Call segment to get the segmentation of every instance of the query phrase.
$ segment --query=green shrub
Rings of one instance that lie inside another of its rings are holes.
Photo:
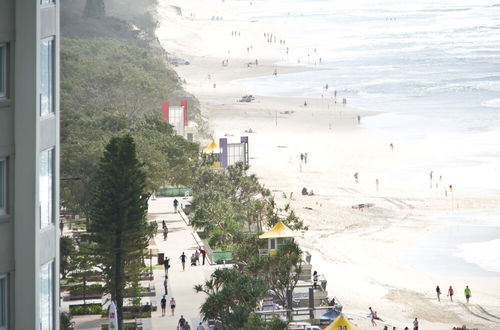
[[[86,315],[103,314],[103,310],[101,304],[88,304],[84,305],[70,305],[70,314],[73,315]]]

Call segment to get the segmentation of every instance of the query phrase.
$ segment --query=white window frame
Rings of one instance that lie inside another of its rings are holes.
[[[3,61],[0,60],[0,80],[1,84],[0,85],[4,86],[3,90],[0,90],[0,100],[7,99],[8,93],[8,75],[7,71],[8,69],[7,65],[8,61],[8,44],[6,43],[0,43],[0,53],[3,53]]]
[[[0,190],[3,190],[3,199],[0,204],[0,216],[3,216],[8,214],[8,187],[9,189],[8,182],[8,158],[4,157],[0,157],[0,164],[3,164],[3,173],[0,172],[0,176],[2,176],[0,183],[4,183],[0,186]],[[3,203],[3,207],[1,206]]]
[[[55,36],[49,36],[51,37],[44,38],[40,40],[40,48],[41,50],[44,42],[49,42],[50,47],[49,51],[50,61],[50,66],[48,74],[50,74],[49,89],[48,93],[49,101],[49,106],[47,114],[43,112],[42,101],[42,86],[43,82],[42,77],[42,72],[40,72],[40,88],[39,99],[40,103],[39,108],[39,113],[40,117],[43,117],[53,115],[55,112]],[[43,70],[42,66],[47,63],[42,63],[42,51],[40,50],[40,70]]]
[[[3,308],[4,310],[5,316],[5,320],[4,324],[0,324],[0,330],[6,330],[8,329],[9,319],[8,296],[9,296],[8,283],[8,279],[7,274],[0,274],[0,282],[1,284],[3,280],[4,285],[5,295],[3,301],[0,301],[0,309]]]
[[[40,221],[40,229],[43,229],[52,225],[54,225],[55,217],[54,197],[55,183],[55,147],[51,147],[40,152],[39,180],[39,199]],[[41,162],[42,154],[48,152],[49,157],[50,175],[51,179],[50,182],[50,186],[51,190],[50,197],[49,222],[43,222],[42,215],[42,207],[45,207],[42,202],[42,198],[45,192],[41,190],[42,186],[42,178],[41,174],[42,166]]]
[[[49,6],[55,4],[55,1],[53,0],[40,0],[40,6],[42,7]]]
[[[46,326],[42,322],[42,312],[43,303],[42,298],[43,300],[43,293],[40,291],[40,296],[39,294],[40,299],[39,303],[40,309],[40,320],[39,322],[40,326],[40,330],[55,330],[55,315],[54,311],[55,305],[55,290],[54,259],[45,264],[40,267],[40,272],[41,274],[43,268],[48,267],[50,284],[49,291],[49,297],[48,302],[49,306],[48,323],[49,321],[48,328],[44,327]],[[42,278],[40,274],[40,278],[40,290],[43,288]]]

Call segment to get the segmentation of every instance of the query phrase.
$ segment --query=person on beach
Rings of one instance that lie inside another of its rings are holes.
[[[379,189],[379,181],[377,178],[375,181],[376,187],[376,191],[380,190]]]
[[[305,100],[304,102],[304,107],[308,106],[307,105],[307,102]]]
[[[183,316],[182,314],[178,322],[178,329],[183,330],[184,330],[184,327],[186,323],[186,321]]]
[[[436,287],[436,293],[438,301],[440,302],[440,298],[441,292],[439,285]]]
[[[305,161],[304,160],[304,155],[302,152],[300,155],[301,162]]]
[[[361,119],[360,115],[357,116],[358,126],[360,123]]]
[[[446,294],[450,297],[450,301],[453,302],[453,297],[454,291],[451,285],[448,290],[448,294]]]
[[[392,152],[394,147],[393,143],[389,143],[391,144],[389,145],[391,149]]]
[[[418,330],[419,326],[419,323],[417,318],[415,318],[413,322],[414,330]]]
[[[174,209],[174,213],[177,213],[177,208],[179,203],[177,199],[174,199],[173,203]]]
[[[469,300],[471,296],[471,291],[469,287],[467,285],[465,289],[464,288],[464,293],[466,298],[466,302],[469,303]]]
[[[166,227],[166,223],[164,219],[162,222],[162,228],[165,228]]]
[[[306,153],[304,153],[304,161],[307,165],[308,154]]]
[[[166,300],[165,295],[164,295],[161,300],[161,308],[162,316],[165,316],[166,312]]]
[[[174,315],[176,306],[176,302],[173,296],[170,301],[170,305],[172,316]]]
[[[275,68],[273,73],[275,77],[276,75],[277,77],[277,69]]]
[[[358,173],[357,171],[354,175],[355,181],[357,183],[359,183],[358,174]]]
[[[373,308],[369,307],[370,315],[372,326],[376,326],[377,325],[375,321],[375,312],[371,309]]]
[[[183,271],[185,271],[185,264],[187,257],[183,251],[180,257],[180,258],[182,265]]]

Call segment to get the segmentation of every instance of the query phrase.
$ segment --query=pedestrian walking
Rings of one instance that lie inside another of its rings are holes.
[[[370,315],[372,326],[376,326],[377,325],[375,321],[376,315],[375,317],[375,312],[373,311],[371,307],[369,307]]]
[[[166,300],[165,295],[164,295],[161,300],[161,308],[162,316],[165,316],[166,312]]]
[[[448,296],[450,297],[450,301],[453,302],[453,297],[454,291],[451,285],[448,290]]]
[[[169,231],[167,226],[165,225],[163,228],[163,236],[165,242],[167,240],[168,232]]]
[[[200,254],[198,250],[195,250],[195,256],[196,264],[199,265],[200,263],[199,258]]]
[[[166,223],[164,219],[162,222],[162,229],[166,227]]]
[[[361,118],[359,114],[357,117],[358,124],[360,124]]]
[[[182,264],[183,272],[185,269],[185,264],[187,256],[186,256],[184,252],[183,251],[180,257],[180,259]]]
[[[413,322],[414,330],[418,330],[419,328],[419,323],[417,318],[415,318]]]
[[[174,315],[176,306],[176,302],[173,296],[170,301],[170,306],[172,314],[172,316]]]
[[[191,330],[191,328],[188,322],[186,321],[183,329],[186,330]]]
[[[389,145],[391,149],[392,152],[394,148],[394,147],[393,143],[389,143],[391,144]]]
[[[203,325],[201,321],[199,324],[200,325],[198,325],[196,330],[205,330],[204,326]]]
[[[436,293],[438,301],[440,302],[440,298],[441,292],[439,285],[436,287]]]
[[[177,199],[174,199],[173,203],[174,209],[174,213],[178,213],[177,212],[178,203],[179,203]]]
[[[206,252],[203,248],[199,250],[201,251],[200,252],[202,256],[202,264],[205,265],[206,253]]]
[[[165,274],[168,275],[168,270],[170,267],[170,260],[167,256],[164,261],[164,266]]]
[[[471,291],[469,287],[467,285],[465,289],[464,288],[464,293],[466,298],[466,302],[469,303],[469,300],[471,296]]]
[[[183,330],[184,330],[184,327],[186,323],[186,321],[183,316],[182,314],[178,322],[178,329]]]
[[[168,276],[165,276],[164,282],[163,282],[165,293],[165,295],[168,295],[168,283],[167,278],[168,280]]]

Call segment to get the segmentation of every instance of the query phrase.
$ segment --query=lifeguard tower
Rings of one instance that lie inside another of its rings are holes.
[[[259,239],[268,239],[268,249],[260,249],[259,252],[261,254],[275,254],[279,247],[279,246],[284,245],[288,242],[293,241],[294,238],[302,235],[300,233],[292,230],[288,227],[280,220],[271,230],[267,232],[260,235]]]

